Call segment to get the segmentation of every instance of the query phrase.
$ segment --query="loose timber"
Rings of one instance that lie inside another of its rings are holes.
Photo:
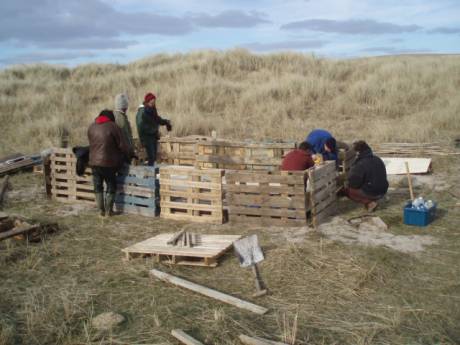
[[[243,300],[206,287],[158,270],[152,269],[150,272],[151,275],[159,279],[170,283],[190,290],[203,295],[237,307],[243,309],[250,311],[257,314],[262,315],[268,312],[268,309]]]

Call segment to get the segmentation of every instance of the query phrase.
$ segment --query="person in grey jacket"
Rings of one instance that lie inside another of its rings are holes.
[[[129,104],[128,98],[126,94],[122,93],[115,96],[115,104],[114,110],[115,122],[121,130],[125,139],[129,146],[130,150],[130,154],[127,160],[129,161],[135,156],[133,135],[131,126],[127,116],[127,111]]]

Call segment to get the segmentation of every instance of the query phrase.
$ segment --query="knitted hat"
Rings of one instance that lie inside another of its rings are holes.
[[[144,102],[147,103],[151,101],[152,99],[156,99],[156,96],[152,93],[150,92],[146,94],[144,98]]]
[[[123,110],[128,108],[128,104],[129,104],[127,95],[122,93],[123,94],[118,94],[115,98],[115,104],[114,106],[115,110]]]

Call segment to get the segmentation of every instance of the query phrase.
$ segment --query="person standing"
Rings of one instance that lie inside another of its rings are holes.
[[[379,157],[374,155],[370,147],[366,142],[361,140],[354,143],[353,148],[357,153],[357,158],[351,167],[347,177],[348,187],[344,189],[344,194],[353,201],[363,204],[368,211],[373,212],[378,205],[376,201],[382,198],[386,194],[389,185],[387,179],[385,164]]]
[[[161,118],[158,114],[156,106],[156,96],[152,93],[147,93],[144,98],[144,102],[138,109],[136,117],[136,122],[139,138],[142,145],[146,148],[148,159],[148,165],[152,167],[155,163],[157,154],[157,149],[158,141],[160,136],[159,131],[159,127],[163,125],[166,126],[167,130],[171,132],[172,126],[169,120]]]
[[[116,173],[123,164],[130,153],[130,148],[120,128],[116,125],[114,115],[112,111],[107,109],[102,111],[93,123],[89,126],[87,134],[89,142],[89,166],[92,168],[94,188],[97,207],[99,208],[101,216],[111,216],[113,213],[113,208],[117,188]],[[104,181],[107,187],[104,199]]]
[[[129,146],[131,152],[128,158],[128,162],[135,156],[134,147],[134,143],[131,126],[127,116],[127,111],[129,104],[128,98],[126,94],[122,93],[115,96],[115,106],[114,110],[115,122],[121,130],[125,138],[125,139]]]

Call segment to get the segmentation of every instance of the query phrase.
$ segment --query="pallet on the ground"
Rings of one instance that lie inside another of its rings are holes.
[[[117,211],[125,213],[138,214],[146,216],[155,217],[158,213],[159,184],[156,176],[159,168],[146,166],[128,166],[119,172],[117,179],[117,192],[115,206]]]
[[[194,136],[180,137],[164,137],[159,140],[158,151],[158,161],[162,163],[173,165],[195,166],[197,151],[197,143],[204,142],[212,140],[212,137],[192,135]]]
[[[0,162],[0,176],[16,172],[22,170],[27,169],[31,169],[35,166],[41,164],[42,160],[39,155],[31,156],[23,155],[19,154],[15,154],[7,157],[2,158]]]
[[[169,245],[167,242],[176,234],[172,233],[164,233],[135,244],[126,248],[122,249],[128,259],[147,256],[153,256],[161,262],[172,264],[197,266],[214,267],[218,265],[218,259],[227,251],[232,248],[233,242],[241,237],[240,235],[213,235],[195,234],[195,244],[191,247],[184,247]]]
[[[249,170],[272,171],[278,171],[283,158],[286,153],[295,148],[296,144],[294,142],[284,143],[264,143],[242,142],[234,142],[222,140],[212,140],[214,141],[201,142],[197,143],[196,167],[203,168],[217,168],[233,170]]]
[[[224,173],[222,169],[206,169],[204,170],[186,166],[166,166],[160,168],[160,205],[162,218],[195,222],[218,224],[223,224],[223,206],[222,177]]]
[[[308,208],[310,209],[312,216],[312,225],[316,227],[336,211],[337,201],[337,174],[335,161],[327,161],[324,163],[308,170],[309,192],[308,203],[309,203]]]
[[[305,194],[306,171],[294,172],[239,171],[235,170],[226,172],[225,177],[226,202],[228,207],[229,222],[249,223],[266,226],[274,225],[281,226],[302,226],[307,224],[307,214]]]

